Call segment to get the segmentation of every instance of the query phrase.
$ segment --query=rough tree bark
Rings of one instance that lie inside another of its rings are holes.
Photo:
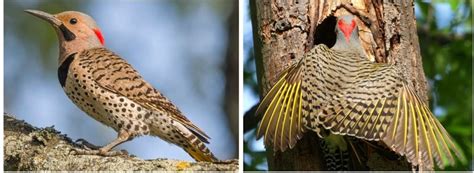
[[[331,44],[331,38],[325,38],[334,31],[335,20],[331,27],[325,19],[344,10],[364,16],[358,23],[360,30],[359,34],[363,45],[370,60],[394,64],[403,71],[409,85],[412,85],[424,101],[428,102],[427,91],[427,85],[422,66],[417,34],[413,0],[391,1],[371,0],[340,0],[336,1],[316,0],[252,0],[250,4],[253,25],[257,73],[262,97],[275,82],[280,72],[293,63],[299,60],[302,55],[316,44],[320,43]],[[270,170],[324,170],[325,166],[320,151],[317,135],[312,132],[307,132],[294,148],[283,153],[274,153],[267,148],[267,162]],[[381,158],[376,153],[369,157],[368,165],[371,170],[393,170],[410,169],[405,160],[392,163]]]
[[[55,130],[53,127],[41,128],[34,127],[23,121],[18,120],[10,115],[4,114],[4,170],[9,171],[49,170],[53,171],[68,170],[87,170],[91,171],[106,170],[110,171],[117,170],[144,170],[167,171],[171,170],[204,171],[234,171],[238,170],[238,160],[231,160],[220,163],[197,162],[193,162],[165,159],[143,160],[136,157],[127,155],[125,156],[106,157],[91,155],[74,155],[74,149],[82,148],[65,135]]]

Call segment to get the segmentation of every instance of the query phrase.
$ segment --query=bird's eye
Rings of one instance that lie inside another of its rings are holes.
[[[73,19],[70,19],[69,23],[70,21],[70,24],[76,24],[77,23],[77,19],[75,18],[71,18]]]

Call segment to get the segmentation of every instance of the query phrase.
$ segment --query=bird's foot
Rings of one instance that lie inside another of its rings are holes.
[[[75,142],[80,144],[81,145],[86,149],[89,150],[99,150],[101,147],[90,143],[84,139],[80,138],[81,139],[77,139]]]
[[[115,151],[116,150],[106,151],[101,148],[99,149],[72,149],[76,152],[73,154],[78,155],[96,155],[108,157],[121,156],[127,156],[128,154],[129,153],[125,150]]]
[[[108,149],[105,149],[105,147],[97,146],[93,144],[90,143],[84,139],[81,138],[75,141],[75,142],[80,144],[85,149],[74,149],[76,155],[97,155],[101,156],[110,157],[124,155],[128,155],[128,153],[126,150],[116,151]]]

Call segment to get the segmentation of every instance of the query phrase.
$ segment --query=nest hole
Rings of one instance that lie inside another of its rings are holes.
[[[335,28],[337,20],[337,18],[333,16],[329,16],[320,23],[316,28],[314,34],[314,39],[313,41],[314,45],[323,44],[330,48],[333,47],[336,41],[336,35]]]

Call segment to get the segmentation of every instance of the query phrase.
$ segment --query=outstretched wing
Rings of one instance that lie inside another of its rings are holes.
[[[275,85],[271,89],[264,98],[257,109],[256,115],[262,118],[257,130],[257,140],[263,136],[264,136],[264,142],[266,146],[271,146],[273,144],[274,151],[284,151],[289,147],[291,148],[295,145],[297,140],[301,138],[304,130],[302,126],[302,118],[301,104],[302,99],[301,84],[302,83],[301,78],[302,67],[301,63],[297,63],[287,69],[288,70],[283,71]]]
[[[353,136],[367,140],[381,141],[393,150],[402,156],[406,156],[409,162],[416,166],[433,169],[434,161],[437,166],[442,168],[447,164],[454,164],[455,160],[455,156],[463,160],[464,157],[458,149],[446,131],[436,118],[431,112],[428,107],[411,88],[404,84],[393,67],[385,66],[378,64],[366,64],[369,68],[370,72],[359,73],[358,81],[352,83],[348,89],[343,92],[341,99],[333,101],[319,113],[319,117],[324,128],[329,129],[332,133]],[[362,77],[359,75],[369,75]]]
[[[404,85],[399,94],[397,101],[397,110],[396,108],[394,119],[387,128],[386,133],[382,140],[395,151],[402,155],[406,155],[409,160],[416,165],[417,161],[420,165],[423,163],[430,163],[426,166],[433,167],[433,158],[439,168],[443,168],[446,164],[454,165],[456,157],[464,162],[465,158],[442,125],[431,112],[428,107],[410,87]],[[421,159],[425,162],[420,162]],[[452,152],[456,155],[454,156]]]
[[[208,143],[209,138],[205,133],[186,118],[174,104],[143,79],[133,67],[124,60],[112,52],[104,48],[96,48],[81,52],[80,57],[81,63],[88,68],[92,75],[93,79],[100,86],[110,91],[128,98],[147,108],[161,110],[170,113],[168,114],[184,125],[189,129],[204,142]]]
[[[314,47],[302,57],[300,61],[294,64],[280,74],[279,79],[267,94],[261,102],[256,112],[257,116],[263,116],[257,130],[257,138],[264,136],[264,141],[266,146],[273,146],[274,151],[285,151],[288,147],[293,148],[298,140],[302,138],[302,135],[308,128],[313,129],[318,121],[316,116],[320,110],[326,103],[327,98],[335,93],[327,90],[329,80],[323,78],[326,77],[322,67],[321,62],[327,63],[326,54],[331,51],[325,44],[319,44]]]

